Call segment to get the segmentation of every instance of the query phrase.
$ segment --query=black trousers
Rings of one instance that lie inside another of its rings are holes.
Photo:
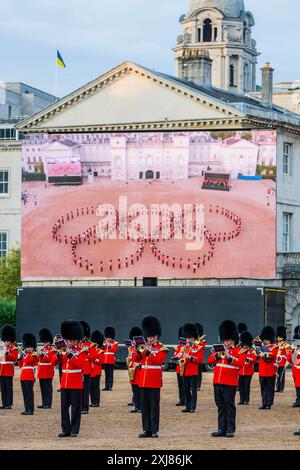
[[[203,368],[203,364],[199,364],[198,367],[198,371],[197,386],[198,390],[200,390],[202,385],[202,376]]]
[[[296,390],[296,401],[299,405],[300,407],[300,387],[297,387]]]
[[[108,389],[112,389],[113,385],[114,371],[114,365],[112,364],[104,364],[103,366],[105,373],[105,388]]]
[[[0,377],[0,385],[1,393],[2,405],[5,407],[11,407],[13,404],[13,377],[1,376]]]
[[[278,371],[277,373],[278,375],[276,383],[276,388],[277,392],[283,392],[285,388],[285,367],[278,367]]]
[[[101,377],[102,376],[98,375],[92,378],[91,377],[90,388],[90,396],[91,404],[94,405],[99,406],[100,404],[100,383]]]
[[[80,428],[81,416],[82,394],[82,390],[76,389],[61,389],[61,424],[62,432],[68,434],[73,433],[78,435]],[[71,417],[70,414],[70,406],[71,408]]]
[[[59,383],[61,383],[62,369],[62,364],[60,364],[58,365],[59,377]]]
[[[140,410],[141,408],[140,392],[140,388],[136,384],[132,384],[133,400],[134,405],[136,410]]]
[[[86,375],[83,375],[84,380],[83,384],[82,403],[82,411],[89,411],[89,405],[90,389],[91,379],[90,375],[84,374]]]
[[[249,403],[250,401],[250,390],[252,378],[251,374],[250,376],[239,376],[239,388],[240,398],[240,402],[245,403],[245,402]]]
[[[260,382],[262,401],[262,406],[269,407],[269,406],[273,406],[274,400],[275,390],[276,376],[272,376],[274,377],[260,377]]]
[[[52,383],[53,379],[49,379],[40,379],[39,378],[42,401],[42,406],[52,407],[53,392],[53,388]]]
[[[214,394],[215,402],[218,408],[218,431],[224,434],[227,432],[231,432],[235,433],[236,427],[236,413],[235,398],[237,390],[236,386],[214,384]]]
[[[183,377],[179,374],[181,373],[177,373],[178,393],[179,391],[179,401],[183,404],[185,404],[185,395],[184,388]]]
[[[185,406],[187,410],[195,410],[197,405],[197,391],[198,379],[198,375],[193,375],[195,376],[184,376],[183,379],[185,398]]]
[[[159,432],[160,404],[160,388],[140,388],[141,397],[141,401],[142,421],[143,431],[149,433],[153,434]]]
[[[34,386],[34,381],[22,380],[21,383],[22,392],[23,396],[24,404],[24,408],[26,412],[34,412],[34,394],[33,390]]]

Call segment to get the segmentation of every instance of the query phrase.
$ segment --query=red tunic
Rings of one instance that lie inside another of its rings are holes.
[[[259,376],[262,377],[272,377],[276,376],[277,372],[276,361],[278,349],[277,347],[273,345],[269,345],[267,348],[269,352],[268,356],[271,361],[271,362],[267,361],[262,358],[259,359]]]
[[[137,353],[136,349],[134,347],[134,351],[131,355],[129,364],[128,369],[135,367],[135,376],[133,381],[130,381],[130,384],[133,385],[139,385],[141,370],[140,366],[141,364],[142,358],[141,354]]]
[[[205,355],[206,344],[206,340],[201,340],[199,344],[198,345],[200,348],[201,346],[201,355],[200,353],[201,360],[200,364],[203,364]]]
[[[181,344],[180,344],[178,345],[174,348],[175,351],[173,357],[175,359],[179,359],[180,355],[180,353],[182,349],[185,346]],[[180,364],[178,363],[176,367],[176,373],[179,374],[180,374]]]
[[[257,359],[257,355],[255,351],[251,348],[247,350],[247,352],[242,353],[242,348],[241,348],[239,353],[244,359],[244,364],[241,368],[239,372],[240,377],[241,376],[253,376],[254,374],[254,367]]]
[[[54,377],[54,372],[53,359],[56,355],[56,351],[53,346],[46,346],[41,349],[39,356],[38,368],[38,372],[37,375],[38,379],[50,379]]]
[[[214,376],[213,383],[216,384],[233,386],[237,386],[238,384],[239,371],[241,367],[243,367],[245,359],[243,355],[239,355],[240,348],[235,347],[233,348],[229,348],[228,351],[229,355],[233,358],[231,362],[226,358],[216,359],[216,355],[219,353],[212,353],[208,359],[208,363],[211,365],[215,364],[214,372]]]
[[[63,389],[83,389],[83,371],[84,365],[87,359],[88,351],[83,351],[81,346],[76,346],[71,348],[71,350],[75,355],[72,357],[68,358],[69,355],[68,352],[61,354],[58,361],[62,364],[62,372],[60,388]]]
[[[114,341],[109,342],[111,343],[106,343],[104,347],[104,360],[103,364],[115,364],[115,355],[118,350],[118,342]]]
[[[285,366],[287,362],[287,356],[289,351],[288,350],[286,346],[287,343],[283,342],[279,342],[281,343],[277,343],[278,348],[277,359],[277,363],[278,367],[285,367]]]
[[[292,364],[292,373],[294,380],[295,386],[296,388],[300,388],[300,352],[297,354],[297,358],[295,364],[294,361],[294,355],[292,351],[290,351],[287,356],[287,358],[288,362]]]
[[[18,349],[17,345],[14,343],[8,346],[7,347],[6,356],[4,361],[0,363],[0,376],[11,377],[15,376],[14,375],[14,365],[18,357],[19,350]]]
[[[165,359],[168,353],[168,349],[161,343],[157,343],[152,346],[150,354],[148,351],[144,350],[141,355],[141,367],[139,379],[139,387],[144,388],[161,388],[163,384],[162,383],[162,367]]]
[[[19,366],[21,369],[20,377],[20,381],[35,381],[35,368],[37,367],[38,363],[38,354],[35,352],[31,353],[25,353],[25,357],[17,361]]]
[[[86,361],[83,368],[83,374],[86,375],[91,375],[92,371],[92,365],[97,355],[96,352],[96,344],[95,344],[88,340],[83,340],[81,343],[81,348],[83,348],[87,349],[86,360]]]
[[[102,366],[104,358],[103,349],[96,347],[95,349],[95,353],[94,362],[92,363],[92,367],[91,378],[93,378],[97,376],[101,376],[102,374]]]
[[[203,354],[202,353],[202,348],[195,344],[192,346],[187,346],[183,347],[178,355],[179,359],[183,358],[186,353],[192,357],[190,359],[186,359],[186,361],[184,369],[184,375],[185,377],[196,376],[198,375],[199,367],[197,366],[201,363]],[[179,368],[180,370],[180,366],[179,364]]]

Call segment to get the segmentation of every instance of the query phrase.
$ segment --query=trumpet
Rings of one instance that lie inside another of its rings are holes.
[[[146,347],[146,346],[147,345],[141,344],[137,347],[137,351],[140,353],[143,353],[145,351]]]

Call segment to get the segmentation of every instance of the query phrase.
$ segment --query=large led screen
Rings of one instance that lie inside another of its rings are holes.
[[[173,278],[274,278],[276,262],[276,133],[272,131],[255,130],[232,132],[170,132],[30,135],[22,143],[22,279],[138,278],[146,277]]]

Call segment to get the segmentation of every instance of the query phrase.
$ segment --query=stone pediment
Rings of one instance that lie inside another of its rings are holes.
[[[22,132],[67,132],[113,130],[130,130],[130,124],[133,130],[137,128],[136,124],[144,124],[149,128],[155,128],[155,124],[168,128],[170,122],[209,122],[230,123],[245,116],[229,105],[202,92],[196,91],[182,83],[177,82],[170,77],[145,68],[129,62],[126,62],[60,100],[41,112],[21,122],[17,128]],[[153,122],[153,126],[148,127]]]

